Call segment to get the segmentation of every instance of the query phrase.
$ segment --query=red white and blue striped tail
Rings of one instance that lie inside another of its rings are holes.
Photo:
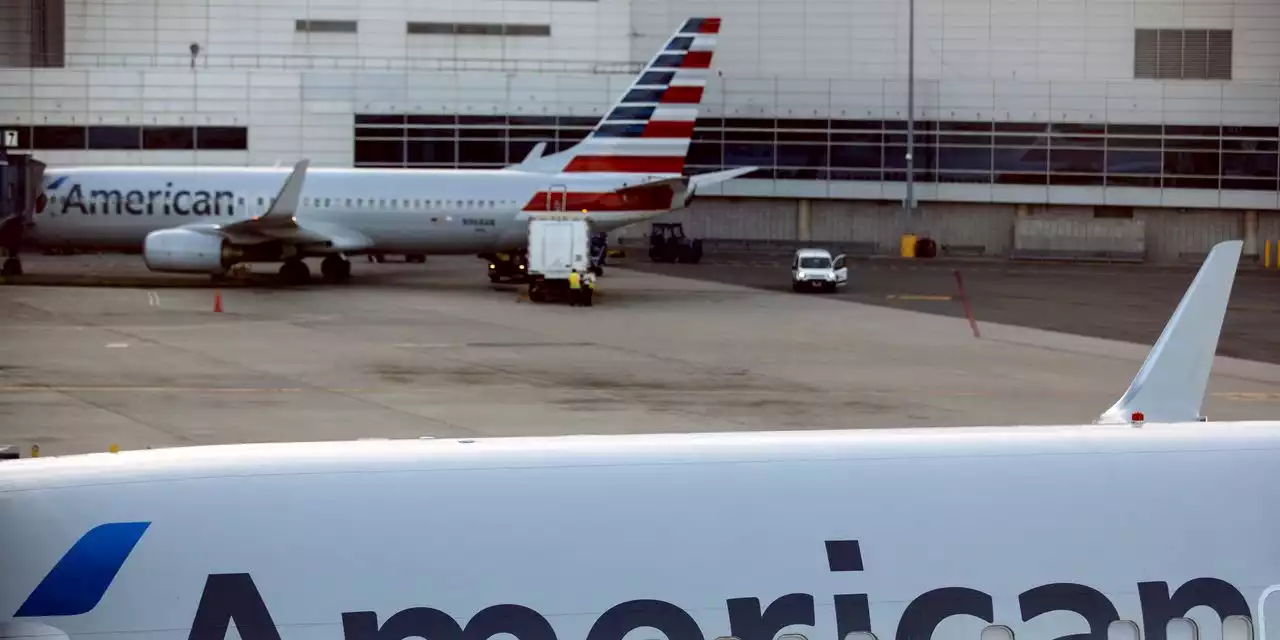
[[[537,170],[558,170],[568,173],[642,174],[649,176],[680,176],[684,169],[694,126],[706,85],[721,23],[721,18],[691,18],[672,36],[646,66],[625,93],[583,141],[569,149],[526,163],[526,168]]]

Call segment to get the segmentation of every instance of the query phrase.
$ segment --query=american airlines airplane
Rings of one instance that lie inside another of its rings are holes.
[[[0,461],[0,617],[0,638],[120,638],[194,640],[242,640],[486,640],[507,634],[519,640],[772,640],[781,635],[808,640],[1067,639],[1265,638],[1265,602],[1280,580],[1280,514],[1270,501],[1280,481],[1280,421],[1205,423],[1200,411],[1242,243],[1233,240],[1214,248],[1126,393],[1092,424],[1055,426],[341,442],[211,446]]]
[[[522,162],[499,170],[470,170],[309,168],[305,159],[292,168],[220,167],[81,167],[48,169],[29,238],[38,246],[140,251],[149,269],[158,272],[224,274],[237,262],[284,262],[280,272],[285,281],[302,283],[311,279],[304,257],[323,257],[322,274],[331,281],[350,277],[349,255],[365,253],[445,254],[493,254],[518,251],[526,245],[529,215],[549,211],[583,212],[601,232],[619,228],[686,206],[698,189],[755,171],[755,166],[684,177],[683,170],[721,23],[719,18],[695,18],[687,20],[648,64],[625,93],[579,145],[542,157],[543,143]]]

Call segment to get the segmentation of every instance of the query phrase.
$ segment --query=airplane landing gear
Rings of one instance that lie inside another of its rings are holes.
[[[351,272],[351,262],[340,256],[333,255],[327,257],[322,261],[321,268],[323,278],[329,282],[340,282],[345,281],[350,278]]]
[[[0,275],[5,276],[18,276],[23,274],[23,269],[21,261],[18,257],[12,256],[5,259],[2,268],[0,268]]]
[[[279,272],[280,277],[288,284],[305,284],[310,281],[311,275],[308,266],[302,260],[296,259],[291,259],[284,262]]]

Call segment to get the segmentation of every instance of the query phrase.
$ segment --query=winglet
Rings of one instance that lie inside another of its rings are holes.
[[[546,142],[538,142],[530,151],[520,164],[522,164],[531,162],[541,157],[546,147]]]
[[[1192,422],[1202,420],[1200,413],[1243,244],[1240,240],[1221,242],[1214,246],[1127,390],[1119,400],[1096,420],[1094,424],[1128,424],[1135,412],[1140,412],[1145,422]]]
[[[292,219],[297,213],[306,174],[309,163],[309,159],[303,159],[297,163],[285,182],[269,209],[256,219]]]
[[[506,167],[507,170],[518,170],[533,166],[536,161],[541,158],[547,144],[546,142],[538,142],[530,151],[523,160],[519,162]]]

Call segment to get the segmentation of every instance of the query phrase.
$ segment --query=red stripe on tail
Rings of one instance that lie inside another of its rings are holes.
[[[721,18],[706,18],[699,27],[698,33],[705,34],[718,34],[721,26]]]
[[[712,58],[712,51],[690,51],[685,54],[679,68],[705,69],[709,68]]]
[[[691,139],[695,123],[692,121],[683,122],[677,121],[662,121],[650,120],[640,136],[644,138],[674,138]]]
[[[678,174],[683,171],[685,161],[684,157],[641,156],[576,156],[563,171],[568,172],[606,172],[623,173]]]
[[[663,104],[699,104],[704,92],[704,87],[694,86],[671,86],[667,88],[660,101]]]

